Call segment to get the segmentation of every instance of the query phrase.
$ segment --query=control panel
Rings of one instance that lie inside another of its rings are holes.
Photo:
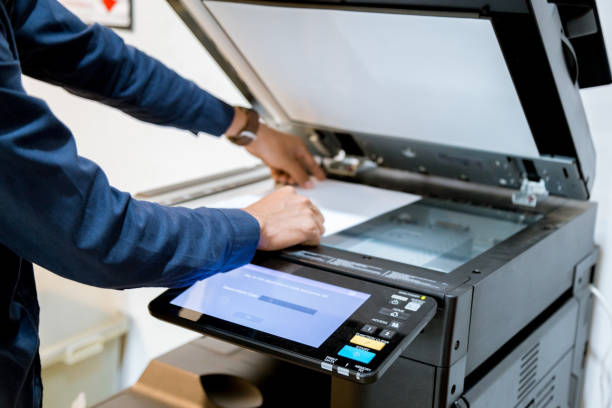
[[[191,287],[167,291],[151,303],[150,310],[156,317],[244,346],[269,353],[300,364],[354,381],[365,383],[374,382],[394,362],[436,314],[437,303],[432,297],[323,270],[295,264],[278,258],[264,259],[195,283]]]
[[[343,333],[337,333],[334,337],[338,340],[339,334],[343,336],[345,342],[337,342],[337,352],[331,355],[327,355],[321,363],[321,368],[330,371],[334,371],[341,375],[349,377],[353,375],[358,382],[369,375],[377,364],[372,364],[392,354],[401,353],[422,328],[415,333],[415,321],[419,319],[421,308],[429,309],[432,305],[427,303],[428,297],[404,291],[397,291],[384,299],[384,301],[376,305],[371,305],[366,309],[370,313],[358,315],[362,318],[355,322],[354,330],[347,330]]]

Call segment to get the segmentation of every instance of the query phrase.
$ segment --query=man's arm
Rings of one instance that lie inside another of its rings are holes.
[[[68,278],[92,285],[115,288],[142,286],[181,286],[219,271],[224,271],[248,262],[252,257],[260,239],[260,229],[256,218],[241,210],[233,210],[169,208],[132,199],[128,194],[110,187],[102,170],[94,163],[77,155],[74,139],[69,131],[50,111],[44,102],[27,95],[22,87],[20,68],[3,33],[7,32],[0,19],[0,131],[0,242],[22,256]]]
[[[88,27],[55,0],[23,0],[15,3],[13,21],[23,70],[27,75],[62,86],[73,93],[116,107],[139,119],[153,123],[189,130],[195,133],[201,131],[214,135],[221,135],[229,129],[240,129],[246,118],[241,116],[240,112],[201,89],[192,82],[184,79],[158,61],[125,44],[122,39],[110,30],[97,25]],[[299,138],[279,132],[262,124],[256,142],[247,148],[250,153],[263,160],[271,169],[273,176],[278,182],[310,186],[308,173],[324,180],[325,176]]]
[[[234,268],[250,261],[258,244],[260,249],[277,249],[308,241],[316,243],[323,231],[323,217],[307,199],[298,195],[289,187],[279,190],[244,210],[198,208],[200,209],[170,208],[136,200],[110,186],[104,173],[95,163],[78,156],[74,139],[69,131],[51,112],[44,102],[26,94],[21,82],[21,69],[14,50],[9,45],[10,30],[4,21],[0,6],[0,242],[21,256],[67,278],[100,287],[121,288],[148,286],[183,286],[218,272]]]
[[[116,107],[137,118],[152,123],[171,126],[196,132],[202,131],[217,136],[226,131],[233,119],[235,109],[201,89],[192,82],[183,78],[159,62],[127,44],[111,30],[97,25],[87,26],[55,0],[16,0],[12,19],[23,72],[28,75],[41,80],[59,85],[76,94]]]

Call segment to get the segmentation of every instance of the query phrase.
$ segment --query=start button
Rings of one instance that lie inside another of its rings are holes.
[[[366,364],[367,364],[375,357],[375,353],[364,350],[359,349],[351,346],[345,345],[338,353],[338,355]]]

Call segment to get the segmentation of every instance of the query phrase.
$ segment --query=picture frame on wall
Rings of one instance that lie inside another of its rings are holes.
[[[89,24],[98,23],[109,27],[123,29],[132,29],[132,22],[133,4],[132,0],[59,0],[59,2],[86,23]]]

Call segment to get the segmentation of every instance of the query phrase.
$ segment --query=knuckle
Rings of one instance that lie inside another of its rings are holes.
[[[312,235],[317,236],[319,235],[320,231],[320,230],[316,222],[312,221],[311,222],[309,227],[309,231]]]
[[[310,219],[307,219],[304,223],[304,231],[308,233],[308,234],[312,234],[312,232],[316,230],[316,223]]]

